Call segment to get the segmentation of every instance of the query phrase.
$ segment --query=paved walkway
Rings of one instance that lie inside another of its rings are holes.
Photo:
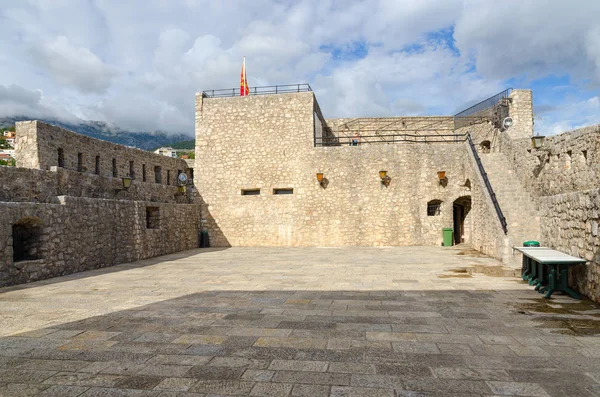
[[[577,301],[558,295],[548,302],[515,276],[517,269],[507,268],[464,247],[422,247],[354,248],[244,248],[196,250],[0,290],[0,396],[276,396],[507,396],[600,396],[600,308],[587,301]]]

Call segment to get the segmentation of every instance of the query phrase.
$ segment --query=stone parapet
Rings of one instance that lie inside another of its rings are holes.
[[[122,180],[117,178],[86,174],[62,168],[54,167],[49,171],[34,169],[14,167],[0,167],[0,202],[24,202],[57,203],[57,196],[66,196],[111,199],[147,201],[169,203],[189,203],[198,199],[190,188],[185,194],[178,192],[178,187],[134,180],[129,189],[124,190]]]
[[[18,284],[148,258],[198,247],[198,238],[200,223],[200,206],[140,201],[109,200],[60,196],[57,204],[43,203],[0,203],[0,286]],[[35,258],[15,261],[14,243],[15,233],[14,225],[21,223],[39,225],[40,234]],[[148,228],[148,208],[157,209],[158,223],[156,227]]]
[[[38,121],[26,121],[16,123],[17,138],[15,155],[18,167],[49,170],[53,167],[58,167],[87,174],[94,174],[99,176],[120,178],[129,176],[144,182],[155,182],[167,185],[176,185],[178,173],[185,172],[188,168],[185,160],[163,156],[137,149],[96,139]]]

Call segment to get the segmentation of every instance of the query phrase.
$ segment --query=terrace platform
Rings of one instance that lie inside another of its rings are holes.
[[[556,294],[551,301],[532,291],[518,275],[519,269],[509,268],[464,246],[451,247],[241,248],[194,250],[19,286],[0,289],[0,396],[295,396],[566,396],[598,396],[600,392],[600,308],[586,300],[579,301]]]

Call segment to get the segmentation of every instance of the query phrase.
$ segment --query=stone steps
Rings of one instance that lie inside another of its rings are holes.
[[[507,158],[501,153],[487,153],[480,155],[481,160],[499,204],[507,221],[508,227],[508,234],[512,245],[520,245],[523,241],[530,240],[539,240],[540,236],[540,218],[536,201],[522,185],[515,172],[509,165]]]

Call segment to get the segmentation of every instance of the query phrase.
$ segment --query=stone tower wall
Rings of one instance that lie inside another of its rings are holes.
[[[316,103],[312,93],[302,93],[238,98],[203,98],[197,95],[196,112],[196,159],[202,159],[202,166],[195,169],[195,184],[208,206],[208,228],[217,245],[256,246],[441,245],[443,227],[453,227],[453,202],[461,197],[471,196],[474,185],[479,183],[466,159],[466,147],[461,143],[433,144],[363,144],[352,146],[315,147],[313,111]],[[467,242],[486,225],[483,220],[475,225],[473,213],[490,213],[481,207],[488,204],[480,200],[473,202],[465,223],[465,238]],[[484,249],[500,258],[504,249],[495,235]],[[427,216],[427,203],[433,200],[442,200],[440,215]],[[381,185],[379,170],[386,170],[392,179],[389,188]],[[317,172],[323,172],[328,183],[325,189],[316,180]],[[445,171],[449,182],[444,186],[439,183],[437,171]],[[279,188],[293,189],[293,194],[284,195],[273,194]],[[260,189],[260,195],[242,195],[243,190]]]

